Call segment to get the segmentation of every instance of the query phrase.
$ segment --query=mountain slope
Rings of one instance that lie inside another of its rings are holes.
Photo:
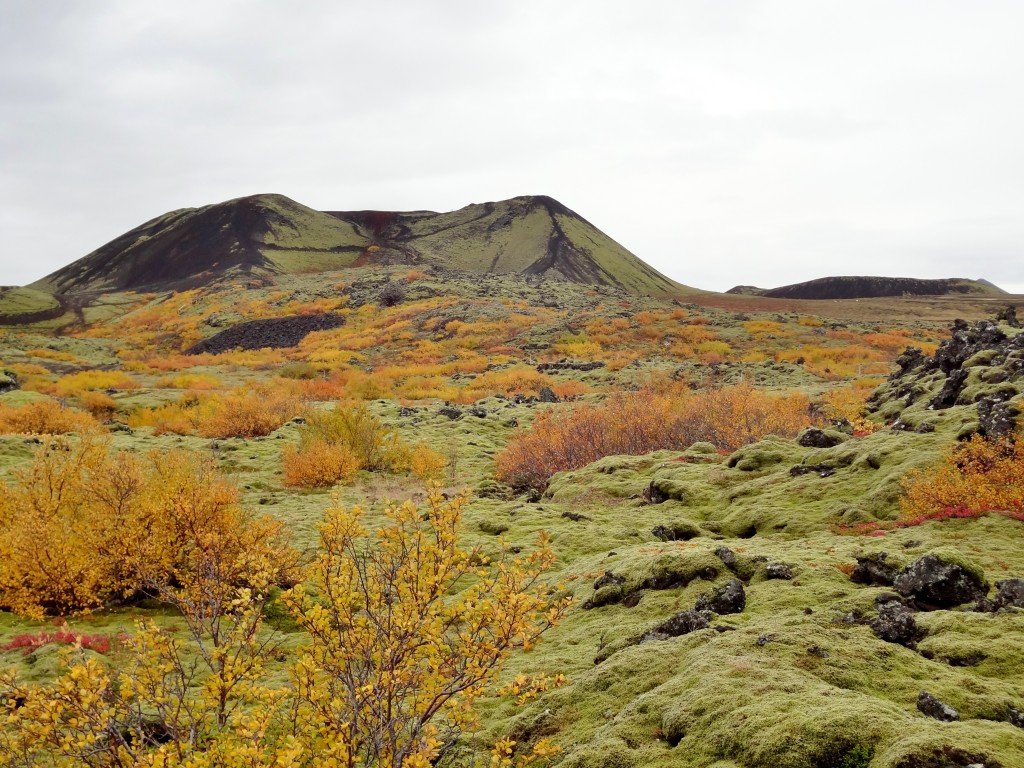
[[[645,264],[629,251],[563,205],[548,197],[520,197],[505,201],[471,205],[451,213],[362,211],[346,212],[319,212],[280,195],[255,195],[199,208],[171,211],[128,232],[81,259],[34,283],[31,287],[53,293],[183,289],[237,274],[264,275],[328,271],[375,264],[405,264],[481,273],[518,273],[621,288],[636,294],[670,294],[686,289]]]
[[[736,286],[726,293],[744,295],[757,295],[773,298],[822,300],[831,299],[879,298],[885,297],[955,295],[994,295],[1006,293],[986,280],[972,280],[963,278],[927,279],[863,276],[831,276],[770,289],[763,289],[750,286]]]

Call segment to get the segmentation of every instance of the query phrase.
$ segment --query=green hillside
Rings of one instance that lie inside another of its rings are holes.
[[[658,273],[598,229],[556,201],[546,197],[521,197],[506,201],[468,206],[452,213],[414,212],[319,212],[278,194],[251,196],[198,208],[177,210],[152,219],[30,286],[48,294],[180,290],[239,275],[266,278],[274,275],[329,271],[374,264],[456,269],[474,273],[519,273],[620,288],[634,294],[663,295],[689,290]]]

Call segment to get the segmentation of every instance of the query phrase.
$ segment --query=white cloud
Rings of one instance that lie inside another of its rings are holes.
[[[440,210],[522,194],[552,194],[671,277],[688,284],[722,290],[738,282],[771,286],[832,274],[983,277],[1022,290],[1024,135],[1024,51],[1015,39],[1024,19],[1024,7],[1008,0],[969,5],[955,0],[744,2],[612,2],[424,3],[396,0],[367,4],[184,1],[159,5],[110,0],[76,6],[46,1],[15,6],[0,34],[0,224],[0,284],[31,282],[160,212],[270,190],[322,209],[425,208]]]

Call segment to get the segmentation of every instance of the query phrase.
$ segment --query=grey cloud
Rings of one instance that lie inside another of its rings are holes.
[[[278,3],[267,0],[151,4],[113,0],[74,5],[45,0],[14,4],[0,33],[0,220],[0,284],[29,282],[162,211],[272,190],[319,208],[452,208],[530,192],[554,195],[667,274],[686,284],[722,290],[738,282],[774,285],[838,273],[983,276],[997,283],[1020,284],[1024,98],[1019,87],[1024,54],[1016,39],[1024,9],[1010,0],[968,5],[952,0],[843,3],[691,0],[687,2],[476,2]]]

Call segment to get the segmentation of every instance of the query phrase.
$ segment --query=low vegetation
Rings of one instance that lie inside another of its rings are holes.
[[[979,316],[973,304],[914,299],[820,305],[749,297],[693,296],[674,302],[638,297],[612,287],[379,265],[327,274],[244,277],[177,293],[107,296],[57,336],[41,325],[4,329],[0,367],[0,668],[0,762],[16,766],[288,766],[337,765],[764,768],[962,768],[1024,765],[1019,729],[1024,708],[1024,556],[1021,552],[1021,337],[1011,322],[947,325],[954,316]],[[294,346],[185,354],[194,344],[247,321],[325,313],[345,318],[339,326],[309,333]],[[964,594],[938,594],[943,572]]]

